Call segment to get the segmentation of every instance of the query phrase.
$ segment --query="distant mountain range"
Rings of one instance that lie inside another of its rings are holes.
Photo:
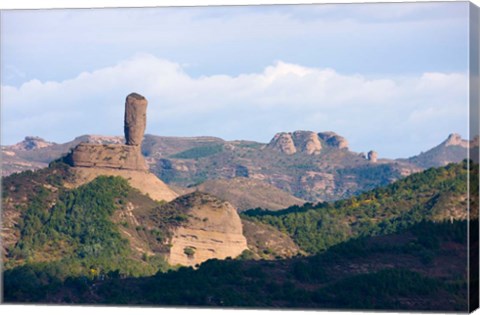
[[[176,191],[191,191],[198,190],[212,193],[231,202],[240,210],[259,207],[271,209],[279,209],[307,201],[314,202],[335,200],[348,197],[376,187],[385,185],[410,174],[432,167],[443,166],[452,162],[459,162],[468,157],[468,141],[453,133],[442,143],[427,151],[406,159],[379,159],[373,150],[367,154],[350,151],[345,138],[333,132],[296,131],[291,133],[282,132],[275,135],[269,143],[261,143],[247,140],[229,141],[214,137],[169,137],[146,135],[143,142],[142,151],[152,172]],[[18,172],[45,167],[52,161],[64,155],[81,142],[108,144],[125,142],[123,137],[114,137],[85,135],[63,144],[52,143],[37,137],[26,137],[24,141],[11,146],[2,146],[2,176]],[[242,196],[249,187],[261,188],[262,193],[236,202],[234,196]],[[478,139],[475,144],[478,148]]]

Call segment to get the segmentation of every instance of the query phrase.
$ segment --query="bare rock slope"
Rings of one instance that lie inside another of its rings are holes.
[[[230,204],[210,195],[198,192],[196,192],[175,199],[171,204],[180,209],[187,208],[188,222],[174,231],[174,234],[171,241],[171,248],[168,259],[168,262],[173,265],[177,265],[194,266],[211,258],[224,259],[228,257],[234,258],[240,255],[244,250],[248,249],[246,239],[243,234],[242,222],[235,208]]]

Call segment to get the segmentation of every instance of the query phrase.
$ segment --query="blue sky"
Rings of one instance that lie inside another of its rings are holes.
[[[267,142],[279,131],[309,130],[320,131],[332,130],[346,137],[355,151],[377,150],[381,157],[407,157],[426,150],[442,141],[453,131],[467,137],[468,103],[468,6],[465,2],[453,3],[423,3],[216,7],[3,11],[1,32],[2,74],[2,144],[13,144],[28,135],[37,135],[56,142],[68,141],[81,134],[122,135],[123,98],[133,90],[145,95],[150,100],[147,133],[184,136],[211,135],[228,139],[247,139]]]

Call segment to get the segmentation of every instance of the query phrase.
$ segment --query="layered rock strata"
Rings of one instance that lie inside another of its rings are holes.
[[[148,103],[146,98],[136,93],[132,93],[126,97],[125,108],[124,129],[126,144],[133,146],[140,146],[143,140],[145,130],[146,126],[146,112]]]
[[[108,168],[124,170],[148,171],[148,167],[141,153],[141,146],[146,126],[146,111],[148,102],[144,97],[136,93],[132,93],[126,97],[124,127],[126,145],[116,144],[103,144],[81,143],[75,147],[71,153],[65,159],[66,162],[75,167],[83,167]]]
[[[174,234],[171,241],[171,247],[168,259],[169,264],[174,265],[194,266],[203,262],[209,259],[224,259],[228,257],[234,258],[240,255],[244,250],[248,249],[246,239],[243,233],[242,223],[236,210],[232,205],[227,202],[222,201],[213,196],[202,193],[196,192],[189,195],[183,196],[172,202],[173,204],[178,203],[177,207],[188,207],[188,222],[184,225],[175,230]]]
[[[72,166],[77,167],[92,167],[107,168],[146,171],[148,170],[145,160],[140,151],[137,147],[133,146],[113,144],[106,145],[86,143],[80,143],[67,158],[67,162]]]

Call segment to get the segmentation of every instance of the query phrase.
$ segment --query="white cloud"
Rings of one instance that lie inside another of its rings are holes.
[[[420,76],[396,78],[371,78],[360,75],[344,75],[332,69],[311,68],[279,61],[256,73],[245,73],[237,76],[219,75],[204,76],[196,78],[188,75],[180,64],[147,54],[139,54],[114,66],[83,73],[74,78],[60,82],[43,82],[32,80],[18,87],[2,86],[2,136],[5,143],[13,143],[28,135],[38,135],[54,141],[62,142],[87,133],[119,135],[123,132],[123,109],[124,97],[133,90],[145,95],[149,101],[147,133],[163,135],[210,135],[233,139],[247,139],[267,141],[278,131],[299,129],[320,131],[333,130],[349,138],[353,149],[360,151],[376,149],[384,156],[396,157],[413,155],[436,144],[453,131],[466,135],[468,79],[463,73],[426,73]]]

